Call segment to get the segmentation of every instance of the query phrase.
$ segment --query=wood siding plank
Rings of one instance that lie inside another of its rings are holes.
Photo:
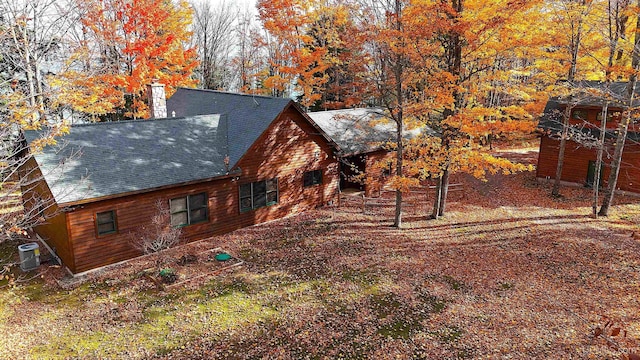
[[[589,161],[595,161],[597,156],[595,149],[588,149],[572,141],[568,141],[566,150],[562,176],[561,180],[573,183],[582,184],[586,183]],[[620,190],[632,192],[636,193],[640,193],[640,144],[627,142],[623,156],[621,169],[617,185]],[[541,138],[536,177],[541,178],[545,178],[554,179],[557,165],[558,157],[559,142],[546,136]],[[605,155],[603,173],[603,181],[605,187],[607,185],[610,172],[610,161]],[[612,153],[612,144],[609,144],[609,152]]]

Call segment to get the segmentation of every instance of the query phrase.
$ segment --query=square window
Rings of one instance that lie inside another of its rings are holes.
[[[207,213],[205,208],[198,208],[200,209],[195,209],[190,211],[190,223],[195,223],[205,221],[207,216]]]
[[[303,183],[304,187],[307,187],[319,184],[322,184],[322,170],[312,170],[314,171],[305,172],[303,176]]]
[[[245,184],[240,184],[239,189],[240,211],[243,212],[266,206],[272,205],[278,203],[278,182],[276,177],[265,181],[261,181]]]
[[[251,195],[252,184],[250,183],[248,184],[244,184],[240,185],[240,197],[244,198],[245,197],[250,197]]]
[[[173,213],[187,210],[187,199],[188,198],[184,197],[183,198],[179,198],[171,199],[170,201],[170,205],[171,213]]]
[[[278,183],[276,178],[265,181],[267,182],[266,183],[266,188],[267,192],[277,191],[278,187]]]
[[[189,197],[189,209],[205,207],[206,203],[206,197],[204,193],[200,193],[200,194],[193,195]]]
[[[250,197],[248,198],[241,198],[240,202],[241,210],[242,211],[251,210],[252,208],[252,202]]]
[[[171,214],[171,225],[174,226],[180,226],[187,225],[188,223],[188,216],[187,212],[182,212],[178,213],[175,213]]]
[[[171,225],[173,226],[183,226],[197,223],[207,221],[208,208],[206,192],[178,198],[170,199]]]
[[[101,212],[96,214],[96,227],[98,235],[104,235],[117,232],[116,217],[115,211],[111,211]]]

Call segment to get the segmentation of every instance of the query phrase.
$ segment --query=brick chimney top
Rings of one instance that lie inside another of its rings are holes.
[[[150,118],[166,118],[167,116],[166,97],[164,84],[159,83],[157,79],[153,79],[151,84],[147,85],[147,89],[148,103],[150,111]]]

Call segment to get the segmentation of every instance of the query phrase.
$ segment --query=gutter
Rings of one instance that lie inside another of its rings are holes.
[[[241,175],[241,168],[236,168],[224,175],[208,178],[195,180],[179,183],[166,185],[153,188],[137,190],[128,192],[120,193],[93,198],[85,199],[74,201],[59,203],[58,206],[66,212],[74,210],[77,206],[95,202],[114,199],[157,191],[185,186],[218,180],[231,179]]]

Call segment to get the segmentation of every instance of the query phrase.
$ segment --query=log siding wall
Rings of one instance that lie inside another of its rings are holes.
[[[395,167],[392,167],[389,175],[383,175],[384,170],[382,166],[384,163],[391,162],[395,159],[396,153],[395,151],[378,150],[367,154],[366,157],[366,173],[365,196],[369,197],[380,194],[380,192],[387,182],[395,173]]]
[[[586,184],[589,162],[597,159],[596,149],[589,149],[569,140],[567,144],[561,180],[572,183],[581,184]],[[617,184],[618,189],[631,192],[640,193],[640,144],[627,140],[623,154],[621,170]],[[557,166],[559,147],[559,141],[552,139],[547,135],[543,135],[541,139],[537,170],[537,178],[554,180]],[[602,109],[594,106],[580,106],[573,109],[586,111],[586,122],[595,128],[601,125],[598,116]],[[609,141],[604,155],[603,186],[607,186],[610,169],[610,158],[613,154],[614,146],[613,141]],[[622,115],[620,109],[610,108],[609,112],[613,116],[607,123],[607,129],[611,130],[616,128]],[[571,119],[570,123],[574,125],[584,125],[585,121]],[[640,131],[638,125],[630,125],[629,131]]]
[[[141,224],[149,223],[156,210],[155,202],[160,201],[167,202],[172,198],[206,192],[208,196],[208,221],[183,227],[182,234],[184,242],[190,242],[255,224],[276,219],[329,203],[337,200],[338,178],[337,162],[331,147],[303,117],[295,108],[288,108],[261,136],[238,163],[241,173],[238,177],[222,179],[87,204],[80,206],[68,213],[69,235],[76,262],[65,263],[75,273],[84,271],[141,255],[131,244],[131,233],[139,229]],[[277,204],[241,213],[239,207],[239,184],[274,178],[278,178],[279,200]],[[114,210],[117,217],[117,233],[97,236],[95,226],[95,213]],[[323,173],[323,184],[303,188],[303,175],[305,171],[321,169]]]
[[[589,161],[595,161],[597,157],[596,149],[588,149],[572,141],[568,141],[565,153],[565,158],[561,180],[573,183],[582,184],[586,183]],[[640,145],[629,141],[625,146],[620,174],[617,184],[618,189],[631,192],[640,193]],[[552,139],[544,135],[541,139],[537,170],[537,177],[543,179],[547,178],[554,179],[558,160],[559,141]],[[607,158],[606,153],[613,154],[613,144],[610,143],[604,157],[603,180],[603,186],[607,185],[610,172],[610,159]]]
[[[33,208],[38,206],[37,201],[41,201],[44,205],[44,213],[45,221],[33,228],[36,232],[56,253],[59,258],[70,268],[74,267],[74,256],[72,247],[70,246],[66,213],[61,210],[53,199],[53,196],[40,171],[34,158],[31,157],[20,171],[25,174],[26,182],[22,181],[22,201],[26,212],[37,211]]]

